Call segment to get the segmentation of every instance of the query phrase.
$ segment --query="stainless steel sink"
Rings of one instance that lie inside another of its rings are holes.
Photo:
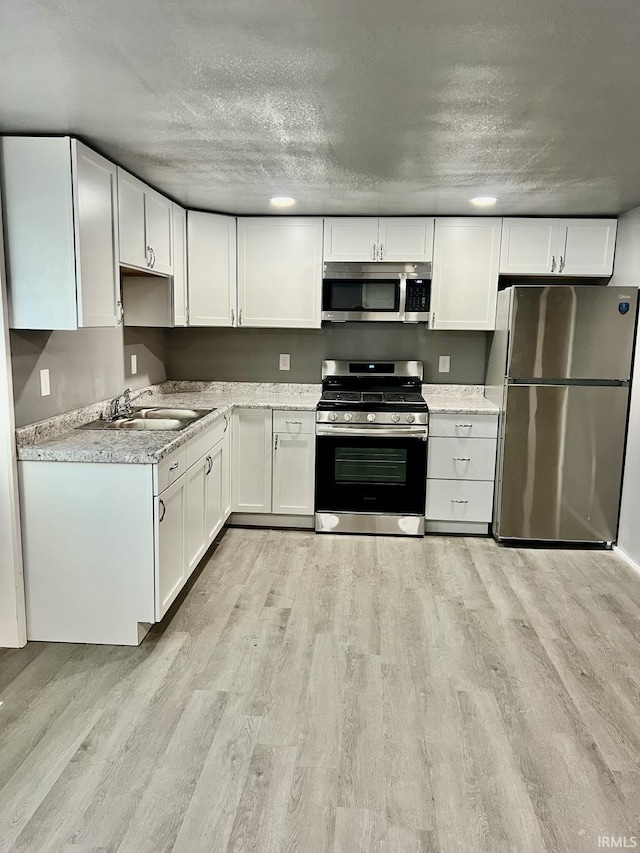
[[[132,416],[124,416],[111,420],[100,419],[83,425],[77,429],[94,430],[125,430],[148,431],[175,431],[183,429],[216,409],[187,409],[163,407],[133,407]]]

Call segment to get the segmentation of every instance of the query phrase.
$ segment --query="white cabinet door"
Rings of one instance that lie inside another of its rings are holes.
[[[559,219],[511,218],[504,218],[502,222],[502,242],[500,258],[500,273],[505,274],[549,275],[558,272],[560,262],[558,249]]]
[[[205,508],[205,530],[206,548],[211,544],[224,524],[223,489],[225,448],[228,442],[221,440],[211,451],[207,457],[206,481],[205,486],[206,495]]]
[[[155,593],[156,621],[160,621],[171,605],[186,581],[185,513],[186,505],[186,477],[182,476],[159,496],[156,503],[157,543],[155,566]]]
[[[379,259],[388,262],[396,261],[401,262],[429,262],[433,260],[434,218],[407,217],[379,218]]]
[[[272,513],[279,514],[312,515],[314,510],[315,444],[315,434],[302,434],[275,433],[274,438],[273,461],[273,492]]]
[[[321,324],[322,252],[322,220],[317,218],[294,217],[239,218],[238,223],[238,267],[239,325],[255,327],[298,328],[319,328]]]
[[[187,326],[187,282],[186,211],[174,203],[173,208],[173,243],[174,247],[173,258],[174,268],[172,288],[171,325],[176,326]]]
[[[120,304],[119,261],[117,222],[117,167],[79,142],[73,139],[71,148],[75,214],[77,301],[78,307],[78,325],[84,327],[97,327],[116,326],[121,320]]]
[[[207,476],[210,469],[210,458],[207,456],[202,458],[187,471],[185,476],[186,482],[186,574],[188,578],[197,565],[207,548],[209,543],[207,537],[206,503],[208,487]]]
[[[125,266],[148,269],[148,262],[145,203],[147,186],[139,180],[118,167],[118,211],[120,263]]]
[[[375,261],[377,257],[378,229],[378,217],[368,217],[366,218],[324,218],[324,244],[323,261]]]
[[[559,263],[558,272],[565,275],[609,276],[612,274],[617,225],[617,221],[609,219],[564,219],[560,221],[559,246]]]
[[[150,255],[149,265],[155,274],[173,275],[173,203],[165,197],[153,190],[147,187],[145,204],[147,243]]]
[[[232,507],[234,512],[251,513],[271,513],[271,484],[272,462],[271,444],[272,434],[272,411],[264,409],[235,409],[233,416],[233,460],[231,480],[232,486]]]
[[[474,217],[470,218],[446,218],[436,219],[432,285],[432,310],[435,316],[433,325],[434,329],[490,330],[495,328],[495,323],[501,231],[501,218]]]
[[[234,326],[236,322],[236,292],[237,286],[236,263],[236,221],[235,217],[189,211],[187,224],[189,324],[195,326]]]

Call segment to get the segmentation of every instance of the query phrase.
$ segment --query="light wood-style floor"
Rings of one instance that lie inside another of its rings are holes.
[[[289,853],[425,853],[596,851],[599,836],[640,836],[640,578],[609,552],[501,549],[490,539],[428,537],[423,540],[315,535],[309,532],[229,529],[179,607],[137,648],[36,644],[0,653],[0,850],[34,853],[218,853],[246,851]]]

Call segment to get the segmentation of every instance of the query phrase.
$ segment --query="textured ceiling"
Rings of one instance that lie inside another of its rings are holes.
[[[0,131],[76,134],[187,206],[242,213],[267,213],[269,196],[287,194],[300,199],[295,213],[380,214],[473,213],[467,199],[477,195],[499,195],[498,214],[615,214],[640,204],[640,2],[634,0],[283,0],[0,0]]]

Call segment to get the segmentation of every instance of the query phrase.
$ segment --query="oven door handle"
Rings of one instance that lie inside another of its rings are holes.
[[[339,426],[320,424],[316,424],[316,436],[325,436],[381,437],[390,438],[410,437],[421,438],[426,440],[428,435],[428,431],[427,427],[422,425],[416,426],[385,426],[377,425]]]

